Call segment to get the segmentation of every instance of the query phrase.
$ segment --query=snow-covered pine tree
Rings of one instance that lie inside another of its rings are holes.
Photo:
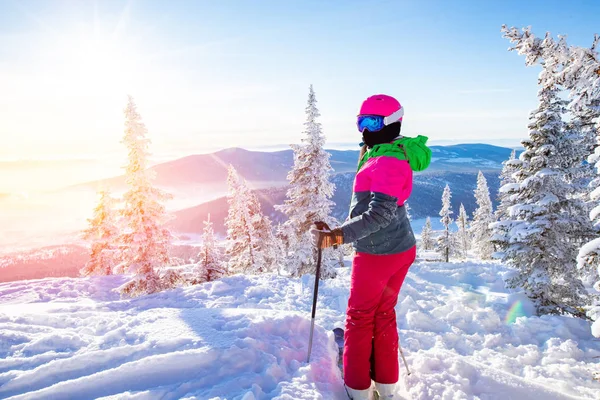
[[[283,258],[278,245],[277,244],[277,239],[273,229],[272,223],[269,217],[263,214],[260,210],[260,204],[256,195],[252,193],[253,200],[257,206],[259,214],[256,215],[253,221],[264,263],[263,269],[268,272],[272,272],[276,270],[279,274],[279,265]]]
[[[471,236],[469,226],[468,216],[465,209],[463,204],[461,202],[460,208],[459,215],[456,221],[455,220],[458,230],[456,236],[456,240],[458,248],[458,252],[462,257],[466,258],[470,249],[472,237]]]
[[[421,235],[421,243],[423,247],[424,250],[432,250],[434,246],[433,232],[430,217],[427,217],[425,224],[423,227]]]
[[[567,125],[565,134],[557,147],[558,161],[563,173],[563,178],[569,190],[566,195],[567,202],[562,211],[567,214],[572,223],[568,233],[571,240],[578,248],[598,236],[598,230],[594,228],[592,221],[589,217],[591,206],[590,201],[590,184],[593,180],[594,171],[592,165],[585,162],[593,148],[585,143],[590,140],[590,133],[585,130],[584,123],[580,118],[574,117]],[[597,270],[589,268],[577,268],[580,278],[587,284],[592,284],[597,277]]]
[[[599,98],[600,86],[600,57],[598,51],[600,36],[596,34],[591,48],[584,48],[576,46],[567,46],[564,37],[560,38],[558,46],[548,33],[543,41],[532,34],[530,28],[523,28],[522,32],[515,28],[508,28],[503,25],[502,30],[505,37],[516,45],[512,50],[517,50],[519,54],[525,55],[527,65],[534,65],[539,63],[561,67],[553,70],[545,70],[541,76],[543,87],[550,87],[552,83],[557,83],[570,92],[571,101],[569,105],[570,111],[575,115],[585,109],[593,108]],[[594,238],[581,248],[578,257],[579,268],[597,268],[600,274],[600,240]],[[597,207],[592,206],[590,217],[595,224],[595,228],[599,227],[598,219],[600,212],[600,178],[595,178],[590,185],[590,199]],[[596,137],[594,154],[589,157],[588,162],[596,165],[597,173],[600,175],[600,134],[600,120],[596,119],[595,125]],[[593,324],[592,331],[594,335],[600,337],[600,302],[590,308],[588,315],[597,321]],[[600,281],[595,284],[596,289],[600,292]]]
[[[595,124],[593,128],[596,133],[594,153],[588,157],[589,164],[593,166],[597,175],[592,180],[589,185],[588,201],[589,217],[593,224],[593,228],[596,233],[600,232],[600,117],[595,117]],[[580,250],[578,256],[578,268],[585,275],[590,271],[595,271],[600,276],[600,238],[597,234],[596,238],[592,239],[583,245]],[[592,331],[595,337],[600,337],[600,301],[596,298],[594,306],[589,309],[588,316],[595,320]],[[595,291],[600,292],[600,279],[594,285]],[[600,108],[595,101],[594,110],[589,113],[600,111]]]
[[[232,273],[240,273],[250,269],[254,265],[255,239],[250,216],[246,204],[249,200],[247,197],[247,192],[242,189],[239,175],[231,164],[228,169],[228,177],[227,181],[229,190],[228,199],[229,208],[227,217],[225,221],[225,225],[227,229],[226,244],[226,254],[228,257],[228,270]]]
[[[473,246],[477,255],[483,260],[491,259],[494,250],[494,246],[491,242],[492,234],[492,230],[489,225],[494,222],[494,213],[486,178],[480,170],[477,180],[477,187],[474,192],[476,201],[478,208],[475,210],[470,229],[473,240]]]
[[[600,272],[600,241],[597,236],[600,231],[600,67],[600,55],[598,51],[600,44],[600,35],[596,34],[592,46],[588,48],[574,46],[564,47],[562,57],[563,68],[560,74],[556,74],[561,84],[570,91],[570,99],[569,110],[573,117],[573,121],[580,134],[580,138],[583,144],[582,149],[585,153],[591,152],[587,159],[588,164],[584,165],[584,172],[588,171],[585,167],[592,167],[591,179],[583,198],[588,201],[587,208],[592,225],[593,234],[580,249],[578,256],[578,268],[582,277],[589,282],[593,276],[597,279]],[[595,336],[600,337],[600,299],[597,292],[592,299],[587,315],[595,321],[592,328],[592,332]],[[600,280],[594,284],[596,291],[600,293]],[[583,175],[583,183],[587,180],[589,176]]]
[[[515,205],[510,208],[511,221],[503,221],[505,235],[500,241],[505,243],[504,261],[515,267],[517,274],[508,281],[510,287],[524,289],[527,294],[535,303],[539,313],[567,313],[582,316],[581,307],[586,304],[587,295],[575,269],[575,260],[577,244],[573,239],[573,232],[579,229],[583,219],[571,213],[572,205],[569,196],[570,188],[564,177],[564,169],[558,149],[564,149],[564,138],[565,124],[562,119],[565,109],[565,102],[559,96],[559,91],[555,86],[539,90],[539,107],[530,114],[530,139],[522,141],[525,151],[521,154],[522,168],[515,174],[520,186],[514,197]]]
[[[572,169],[568,177],[576,187],[575,190],[577,196],[586,200],[589,199],[589,185],[596,175],[593,164],[587,161],[589,157],[593,154],[596,146],[596,121],[600,121],[600,94],[597,94],[598,98],[590,101],[590,105],[582,109],[570,109],[572,118],[568,125],[572,146],[569,150],[571,156],[574,160]]]
[[[241,178],[234,167],[230,165],[228,171],[228,184],[229,190],[228,201],[229,205],[228,216],[225,222],[227,228],[226,245],[226,253],[229,259],[229,264],[228,268],[231,273],[243,273],[264,272],[262,271],[255,271],[254,268],[262,264],[258,259],[261,255],[256,253],[258,245],[252,222],[252,217],[248,205],[250,201],[248,188],[244,184]]]
[[[212,281],[220,278],[226,274],[225,263],[223,262],[221,253],[217,245],[212,222],[209,214],[207,219],[204,223],[204,228],[202,237],[202,241],[198,255],[198,260],[194,269],[194,275],[191,284],[198,284],[203,282]]]
[[[500,181],[499,197],[500,203],[496,213],[496,221],[492,225],[492,236],[491,240],[497,250],[493,255],[494,258],[505,259],[505,252],[510,244],[510,233],[513,223],[513,217],[511,213],[515,204],[520,187],[519,177],[524,176],[520,171],[523,167],[523,161],[516,157],[516,151],[513,150],[509,159],[503,163],[503,168],[500,177]]]
[[[278,244],[280,248],[280,254],[282,259],[287,259],[291,250],[295,248],[296,245],[295,240],[297,239],[295,231],[290,223],[279,223],[276,229],[276,239],[278,240]]]
[[[600,88],[596,92],[597,99],[591,101],[587,109],[581,114],[585,115],[581,123],[582,129],[589,129],[588,135],[591,136],[595,133],[595,148],[593,153],[588,158],[589,165],[593,166],[596,175],[591,181],[588,187],[588,193],[587,197],[588,203],[589,217],[593,225],[592,229],[596,232],[596,237],[590,240],[581,247],[578,256],[578,268],[585,280],[589,282],[589,277],[594,271],[596,274],[596,280],[600,274],[600,237],[597,236],[600,231],[600,115]],[[592,304],[588,310],[587,315],[595,321],[592,328],[593,336],[600,337],[600,301],[596,293]],[[595,292],[600,292],[600,279],[594,283]],[[590,127],[592,120],[594,125]],[[583,135],[587,135],[583,130]]]
[[[293,235],[288,244],[289,250],[289,255],[285,263],[289,273],[294,276],[299,276],[309,273],[315,273],[317,249],[312,245],[309,231],[314,222],[319,221],[325,222],[332,228],[339,224],[331,215],[331,210],[334,204],[331,200],[335,187],[330,180],[330,175],[333,170],[329,162],[330,154],[324,150],[325,138],[322,132],[321,125],[317,120],[320,115],[315,94],[311,84],[309,90],[308,103],[306,109],[305,136],[302,140],[303,144],[291,145],[294,153],[294,165],[287,178],[290,184],[284,204],[275,207],[289,217],[285,224]],[[336,276],[335,267],[340,265],[340,249],[336,250],[330,248],[323,251],[321,278],[332,278]]]
[[[518,190],[519,185],[513,176],[521,165],[521,161],[516,158],[516,150],[513,150],[508,160],[504,161],[502,171],[500,175],[500,187],[498,195],[499,204],[495,215],[498,222],[509,218],[508,212],[508,208],[514,204],[511,200],[515,190]]]
[[[276,249],[270,220],[262,214],[260,204],[257,197],[249,188],[246,181],[240,177],[234,167],[230,165],[228,172],[229,195],[228,199],[229,207],[228,216],[225,222],[227,229],[227,242],[226,253],[229,258],[229,272],[234,273],[257,274],[274,270],[276,259]]]
[[[167,266],[169,262],[168,250],[171,243],[172,235],[165,225],[171,217],[167,212],[163,203],[172,197],[168,194],[152,185],[153,173],[147,169],[149,153],[148,148],[150,141],[146,136],[147,130],[138,112],[132,97],[130,95],[125,111],[125,133],[122,141],[128,149],[128,157],[129,161],[126,167],[126,181],[129,187],[123,198],[124,206],[121,212],[123,230],[119,238],[121,262],[119,270],[124,272],[135,273],[135,278],[121,287],[121,292],[131,296],[154,293],[171,287],[179,279],[172,270],[161,277],[155,269]]]
[[[451,217],[453,213],[451,206],[451,191],[448,183],[445,187],[442,197],[442,208],[439,214],[442,217],[440,221],[441,221],[444,227],[444,231],[438,238],[437,249],[447,263],[448,261],[453,248],[454,238],[450,231],[450,226],[453,221]]]
[[[91,241],[91,247],[90,258],[86,265],[81,269],[80,273],[84,276],[95,274],[98,275],[111,275],[118,259],[116,254],[117,240],[119,234],[119,230],[117,224],[117,213],[115,209],[116,200],[111,197],[109,190],[104,190],[98,193],[100,197],[98,204],[94,210],[94,214],[92,219],[88,219],[89,226],[83,233],[84,240]]]

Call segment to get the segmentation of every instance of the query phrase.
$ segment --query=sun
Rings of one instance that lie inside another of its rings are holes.
[[[129,1],[122,11],[116,14],[102,14],[97,10],[92,14],[70,15],[66,23],[47,16],[40,16],[36,19],[40,21],[40,29],[44,29],[44,35],[38,35],[31,49],[32,53],[37,53],[32,68],[44,77],[44,82],[50,82],[68,93],[90,95],[119,91],[120,95],[126,92],[132,81],[141,81],[140,73],[146,73],[153,68],[150,64],[143,67],[143,59],[150,57],[150,52],[155,50],[151,32],[129,16],[131,3]]]
[[[66,81],[70,83],[71,89],[97,92],[123,91],[134,78],[138,55],[125,41],[106,35],[97,34],[93,35],[79,35],[75,33],[62,35],[62,39],[56,42],[54,51],[55,60],[60,64],[55,67],[63,69],[61,74]]]

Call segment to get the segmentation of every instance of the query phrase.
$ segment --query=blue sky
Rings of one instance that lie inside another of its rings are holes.
[[[308,85],[315,85],[324,131],[330,143],[357,143],[361,140],[353,122],[360,102],[371,93],[386,93],[396,97],[405,105],[404,135],[426,134],[433,141],[516,143],[527,134],[527,115],[536,105],[537,68],[525,68],[523,58],[506,50],[511,44],[501,37],[500,26],[532,26],[534,33],[567,34],[570,45],[590,45],[594,34],[599,32],[600,1],[378,1],[360,0],[332,1],[141,1],[48,1],[0,0],[0,157],[99,157],[121,151],[122,113],[127,93],[134,95],[153,142],[152,153],[165,156],[194,153],[229,146],[256,147],[298,142],[301,138]]]

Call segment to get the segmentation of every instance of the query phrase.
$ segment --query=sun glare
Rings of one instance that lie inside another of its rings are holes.
[[[69,74],[68,78],[75,90],[105,91],[126,90],[127,83],[132,77],[135,61],[135,52],[128,51],[122,43],[110,37],[88,37],[72,34],[56,44],[56,53],[57,59],[65,68],[64,72]]]
[[[14,136],[13,143],[14,151],[0,150],[0,154],[21,158],[47,157],[65,154],[90,155],[95,157],[102,153],[111,153],[120,148],[118,136],[122,130],[122,108],[128,94],[144,96],[147,82],[156,82],[155,75],[160,69],[154,64],[145,62],[154,48],[150,33],[130,22],[123,11],[121,16],[108,15],[104,18],[94,14],[93,19],[69,17],[63,24],[40,17],[39,31],[31,30],[32,39],[29,45],[23,52],[23,65],[10,86],[16,93],[14,101],[9,105],[15,110],[3,122],[0,133],[7,132]],[[20,136],[14,132],[24,132]],[[35,114],[35,118],[28,117]]]

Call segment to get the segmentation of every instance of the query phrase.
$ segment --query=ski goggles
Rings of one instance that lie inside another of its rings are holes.
[[[366,129],[371,132],[375,132],[381,130],[385,126],[398,121],[403,117],[404,113],[404,108],[400,108],[400,109],[390,115],[386,117],[377,115],[359,115],[357,118],[357,127],[360,132],[362,132]]]

